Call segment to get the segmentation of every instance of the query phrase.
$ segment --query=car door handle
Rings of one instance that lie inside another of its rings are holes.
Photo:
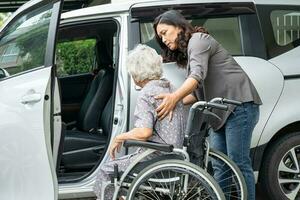
[[[21,102],[22,104],[35,103],[39,102],[41,99],[41,94],[37,93],[33,93],[35,94],[29,94],[22,97]]]

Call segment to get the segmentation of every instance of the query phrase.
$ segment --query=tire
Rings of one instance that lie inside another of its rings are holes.
[[[266,153],[262,162],[262,167],[260,173],[261,186],[271,200],[282,200],[293,199],[300,200],[300,194],[299,190],[300,186],[300,171],[299,167],[300,155],[300,132],[296,132],[284,136],[280,138],[276,141],[267,149]]]
[[[199,167],[191,163],[185,162],[181,160],[164,160],[152,164],[147,167],[141,171],[131,184],[126,200],[149,200],[153,199],[170,200],[168,199],[177,200],[193,199],[197,200],[199,199],[216,200],[214,199],[224,200],[225,198],[223,193],[221,189],[215,181],[209,174]],[[186,191],[182,186],[185,185],[184,183],[188,183]],[[183,179],[188,176],[189,179]]]
[[[223,153],[219,151],[212,149],[210,149],[209,154],[209,161],[211,162],[213,161],[217,161],[227,166],[228,170],[228,175],[229,173],[232,181],[230,184],[231,186],[230,190],[226,189],[227,185],[223,186],[222,181],[223,183],[225,179],[217,181],[222,189],[226,198],[226,199],[237,200],[247,200],[247,188],[246,183],[244,179],[244,177],[241,172],[237,165],[227,156]],[[214,176],[213,170],[211,164],[212,163],[209,163],[209,168],[207,169],[208,173],[212,176]],[[216,177],[214,178],[217,180]]]

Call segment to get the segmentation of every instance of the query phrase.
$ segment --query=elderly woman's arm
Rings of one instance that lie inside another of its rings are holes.
[[[152,136],[153,130],[149,128],[135,128],[131,130],[131,131],[123,133],[115,137],[113,142],[110,148],[109,152],[112,159],[115,159],[115,153],[120,151],[122,144],[125,140],[140,140],[144,141],[148,139]]]
[[[144,141],[150,138],[152,135],[153,130],[149,128],[135,128],[130,131],[125,133],[119,134],[121,135],[116,136],[116,141],[121,142],[123,142],[125,140],[140,140]]]

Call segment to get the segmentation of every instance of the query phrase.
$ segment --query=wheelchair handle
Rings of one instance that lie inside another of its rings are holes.
[[[190,112],[194,113],[195,111],[195,109],[200,108],[214,108],[222,110],[226,110],[224,111],[228,110],[228,106],[227,105],[219,104],[221,103],[208,102],[204,101],[200,101],[195,103],[194,103],[190,109]]]
[[[242,102],[234,100],[224,98],[216,97],[217,98],[213,98],[210,102],[215,103],[220,103],[224,104],[222,103],[230,104],[238,106],[242,105]]]
[[[226,105],[220,104],[209,102],[207,104],[208,109],[209,108],[215,108],[220,110],[224,110],[227,111],[228,110],[228,106]]]
[[[228,110],[228,106],[223,104],[216,103],[203,101],[199,101],[199,102],[194,103],[190,109],[188,116],[187,124],[186,126],[186,130],[185,134],[188,135],[191,131],[192,124],[193,122],[193,117],[194,119],[196,109],[200,108],[201,109],[209,109],[213,108],[227,111]]]
[[[239,106],[242,105],[242,102],[234,100],[226,99],[224,97],[223,101],[224,103],[231,104]]]

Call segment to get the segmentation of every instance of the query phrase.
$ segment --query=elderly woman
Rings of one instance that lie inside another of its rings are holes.
[[[157,54],[155,50],[145,45],[138,45],[134,50],[130,52],[127,61],[127,66],[129,74],[131,75],[136,85],[142,87],[136,105],[134,115],[134,128],[128,132],[116,136],[110,146],[110,155],[112,160],[102,165],[95,184],[94,190],[99,200],[111,200],[114,192],[114,188],[110,181],[109,173],[113,172],[113,166],[118,163],[119,170],[124,171],[142,150],[140,147],[135,153],[115,159],[115,153],[121,148],[122,142],[129,139],[138,140],[148,140],[156,142],[172,144],[176,147],[182,147],[184,135],[184,113],[183,106],[181,102],[178,103],[173,112],[173,115],[171,123],[167,118],[163,120],[157,120],[156,108],[161,102],[153,97],[159,94],[173,92],[174,90],[169,81],[165,79],[161,79],[162,75],[162,58]]]

